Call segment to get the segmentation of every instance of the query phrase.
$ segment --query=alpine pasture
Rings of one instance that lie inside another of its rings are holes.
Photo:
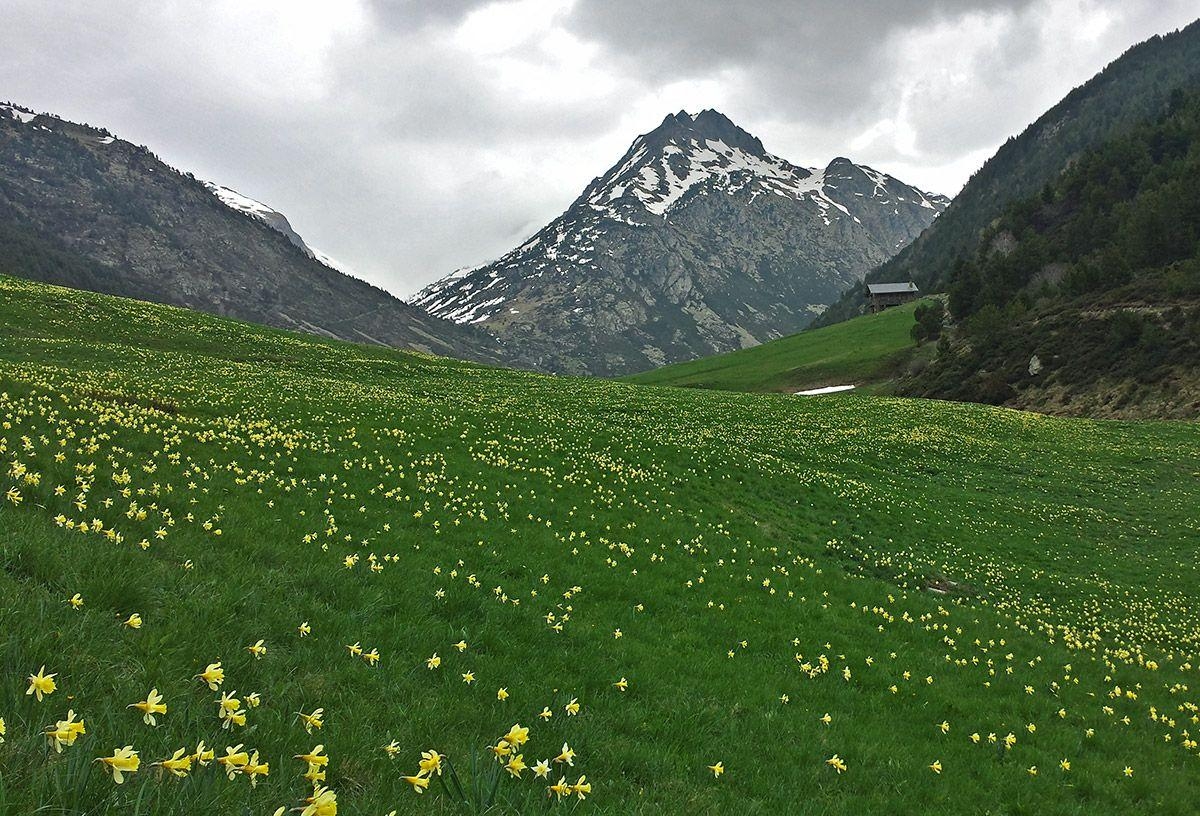
[[[1071,421],[972,405],[851,396],[830,399],[725,393],[540,376],[304,337],[149,304],[0,278],[0,813],[98,814],[677,813],[1192,813],[1200,791],[1197,571],[1200,431],[1194,424]]]

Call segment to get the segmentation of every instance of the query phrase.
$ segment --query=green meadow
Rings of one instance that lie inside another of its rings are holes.
[[[1200,558],[1200,429],[1194,423],[1077,421],[964,404],[851,395],[826,400],[549,377],[305,337],[166,307],[0,278],[0,814],[369,814],[534,813],[657,814],[1193,814],[1200,794]],[[808,345],[800,364],[764,345],[750,373],[693,370],[690,383],[732,388],[735,376],[782,384],[866,375],[879,348],[905,345],[911,313],[900,309],[781,342]]]
[[[745,349],[662,367],[626,378],[628,382],[646,385],[663,385],[749,392],[788,392],[832,385],[873,385],[896,376],[917,348],[911,334],[917,302],[816,329],[802,332]]]

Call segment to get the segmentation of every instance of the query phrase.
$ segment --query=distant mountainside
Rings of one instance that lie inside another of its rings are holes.
[[[247,198],[239,207],[226,188],[213,188],[164,164],[148,150],[116,138],[105,130],[77,124],[11,104],[0,105],[0,271],[56,284],[165,303],[316,334],[483,361],[520,364],[487,333],[436,318],[360,280],[335,271],[333,261],[309,248],[280,214]]]
[[[875,170],[838,157],[822,170],[799,167],[767,152],[760,141],[714,110],[668,115],[657,129],[636,139],[622,159],[585,189],[564,213],[516,249],[486,266],[457,271],[422,290],[410,300],[436,316],[484,327],[529,354],[536,367],[557,372],[621,376],[669,363],[754,345],[803,329],[847,288],[914,238],[945,208],[949,200],[919,190]]]
[[[1154,37],[1131,48],[1085,84],[1074,90],[1015,138],[1011,138],[969,180],[942,217],[899,254],[866,276],[868,282],[914,280],[925,291],[944,291],[957,258],[972,253],[983,231],[1010,203],[1037,193],[1087,150],[1123,134],[1164,110],[1171,90],[1200,82],[1200,20],[1177,32]],[[816,325],[826,325],[863,312],[862,287],[854,287],[816,321]]]
[[[1067,171],[1038,194],[1010,205],[986,231],[974,251],[958,261],[949,276],[949,306],[958,325],[941,340],[934,359],[903,386],[908,393],[1096,416],[1200,418],[1200,82],[1191,89],[1172,92],[1163,115],[1081,156]]]

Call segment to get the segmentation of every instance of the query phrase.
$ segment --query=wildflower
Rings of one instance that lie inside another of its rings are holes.
[[[317,787],[311,796],[306,799],[307,806],[301,811],[300,816],[337,816],[337,805],[336,794],[327,787]]]
[[[166,770],[176,777],[186,777],[191,767],[194,757],[190,754],[186,754],[186,748],[181,748],[176,750],[170,758],[162,760],[153,764]]]
[[[1128,766],[1123,768],[1123,773],[1125,777],[1132,777],[1134,773],[1132,767]]]
[[[307,754],[297,755],[293,758],[299,759],[310,765],[315,765],[320,766],[327,765],[329,761],[329,757],[323,754],[324,746],[320,743]]]
[[[574,716],[578,714],[580,709],[580,706],[576,698],[572,698],[572,700],[566,705],[565,710],[568,716]]]
[[[388,754],[389,758],[396,758],[394,757],[402,751],[401,746],[397,741],[393,740],[387,745],[383,746],[383,750]]]
[[[574,750],[570,748],[568,744],[564,742],[562,751],[554,760],[555,762],[568,764],[567,765],[572,767],[575,754]]]
[[[461,653],[467,651],[468,645],[465,640],[460,640],[459,642],[454,644],[454,647]]]
[[[497,700],[502,702],[507,700],[510,696],[508,691],[506,687],[498,688],[497,695]]]
[[[264,639],[260,639],[255,643],[246,647],[246,650],[252,654],[256,659],[260,659],[267,654],[267,648],[264,644]]]
[[[323,708],[318,708],[310,714],[306,714],[298,711],[298,715],[304,724],[306,731],[311,734],[314,728],[319,729],[323,727]]]
[[[835,769],[839,775],[848,769],[848,767],[844,760],[836,754],[827,760],[825,764],[829,765]]]
[[[132,774],[136,772],[140,766],[140,760],[138,756],[138,752],[129,745],[114,751],[112,757],[99,757],[95,761],[103,762],[113,774],[113,780],[115,784],[123,784],[125,773]]]
[[[945,734],[949,733],[950,729],[950,724],[946,721],[944,721],[938,725],[939,728],[942,733]]]
[[[1032,765],[1027,769],[1027,773],[1032,777],[1036,777],[1038,774],[1038,769],[1036,765]]]
[[[207,766],[215,757],[215,751],[207,747],[202,739],[198,744],[193,756],[196,763],[202,766]]]
[[[713,773],[714,778],[718,778],[725,771],[722,760],[717,762],[717,763],[707,766],[709,770]]]
[[[351,657],[357,657],[362,654],[363,650],[359,642],[355,642],[354,644],[346,646]]]
[[[1064,772],[1068,772],[1071,768],[1071,764],[1069,760],[1065,758],[1061,759],[1059,764],[1060,768]]]
[[[519,723],[513,725],[508,732],[502,739],[511,746],[520,746],[524,744],[528,741],[529,728],[520,726]]]
[[[4,737],[6,733],[6,725],[4,719],[0,716],[0,744],[4,743]]]
[[[536,778],[543,779],[547,777],[550,771],[550,765],[548,760],[543,759],[538,761],[532,769]]]
[[[261,695],[257,692],[253,692],[245,696],[245,702],[252,708],[257,708],[261,703]]]
[[[551,711],[548,707],[544,707],[542,711],[538,716],[544,721],[548,721],[553,715]]]
[[[220,662],[208,664],[205,671],[195,676],[208,685],[209,689],[215,691],[224,681],[224,672]]]
[[[420,773],[426,776],[441,775],[442,771],[442,767],[441,763],[443,758],[437,751],[431,750],[422,752],[419,764]]]
[[[431,670],[437,669],[441,664],[441,659],[437,653],[434,653],[431,657],[426,660],[427,667]]]
[[[469,671],[462,674],[462,679],[464,683],[468,685],[472,684],[475,680],[475,676],[473,671]]]
[[[625,677],[621,677],[617,682],[612,685],[620,691],[624,693],[627,689],[629,684]]]
[[[225,773],[230,780],[248,763],[250,758],[248,753],[242,750],[243,746],[242,744],[225,748],[225,755],[217,759],[217,762],[225,767]]]
[[[124,625],[129,628],[136,629],[142,628],[143,620],[139,613],[133,613],[124,621]]]
[[[979,733],[975,732],[970,735],[971,741],[975,744],[979,744],[981,738]]]
[[[69,709],[66,719],[58,721],[53,728],[48,728],[46,732],[47,737],[55,747],[56,752],[61,753],[64,746],[72,746],[79,736],[86,733],[85,725],[82,720],[76,721],[74,711]],[[1,736],[4,728],[0,727]],[[4,723],[0,721],[1,727]]]
[[[526,765],[521,754],[516,754],[509,759],[504,765],[505,769],[514,777],[519,779],[521,772],[526,769]]]
[[[566,781],[565,777],[560,777],[559,781],[553,785],[549,786],[549,790],[556,795],[559,800],[570,794],[571,790],[570,786]]]
[[[362,655],[363,659],[371,666],[375,666],[378,662],[380,658],[380,655],[377,649],[373,648],[371,651],[367,652]]]
[[[53,674],[45,675],[45,666],[43,665],[36,674],[29,676],[30,685],[26,692],[26,696],[35,695],[38,702],[42,701],[45,695],[51,694],[57,689],[54,679],[57,675]]]
[[[269,775],[269,763],[259,761],[259,751],[254,751],[247,762],[241,769],[243,773],[250,777],[251,786],[256,787],[259,776],[265,776]]]
[[[819,720],[827,726],[832,722],[832,718],[829,713],[825,713]]]
[[[84,606],[84,602],[80,593],[76,593],[67,601],[73,609],[79,609]]]
[[[936,760],[928,766],[935,774],[941,774],[942,770],[942,766],[940,760]]]
[[[299,637],[303,638],[311,633],[311,628],[308,622],[304,621],[298,628]]]
[[[143,720],[147,725],[156,726],[155,714],[165,714],[167,711],[167,706],[162,702],[163,698],[158,692],[156,688],[152,688],[148,694],[145,700],[130,705],[126,707],[138,708],[143,714]]]
[[[572,791],[578,796],[579,800],[585,799],[585,795],[591,793],[591,784],[586,781],[586,775],[581,775],[577,781],[571,787]]]
[[[418,775],[416,776],[403,776],[402,780],[412,785],[413,789],[417,794],[421,794],[429,787],[430,781],[429,779],[423,776]]]
[[[226,719],[241,708],[241,701],[233,695],[237,694],[236,690],[228,693],[222,693],[221,697],[217,702],[219,709],[218,713],[219,719]]]

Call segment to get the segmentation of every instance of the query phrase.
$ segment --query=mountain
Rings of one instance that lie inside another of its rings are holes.
[[[1086,151],[1127,132],[1163,110],[1173,89],[1200,82],[1200,20],[1181,30],[1162,36],[1156,36],[1131,48],[1085,84],[1079,86],[1016,137],[1010,139],[969,180],[942,217],[900,253],[865,278],[870,282],[914,280],[926,291],[944,290],[957,258],[971,254],[983,231],[1010,203],[1037,193]],[[863,312],[862,287],[853,287],[817,321],[818,325],[829,324]]]
[[[509,345],[523,349],[538,368],[558,372],[612,376],[753,345],[800,330],[851,285],[914,238],[947,206],[947,199],[922,192],[874,169],[838,157],[822,169],[802,168],[767,152],[759,140],[717,111],[668,115],[657,129],[636,138],[619,163],[591,183],[562,215],[498,261],[453,273],[420,291],[410,300],[436,316],[489,329]]]
[[[1200,186],[1200,82],[1188,90],[1176,89],[1162,115],[1080,156],[1067,171],[1034,196],[1012,203],[987,229],[972,253],[958,260],[949,277],[949,307],[957,325],[941,340],[935,357],[903,386],[907,393],[1093,416],[1194,418],[1200,415]]]
[[[353,272],[345,265],[337,261],[327,254],[308,245],[305,241],[294,229],[285,215],[266,204],[230,188],[206,180],[203,185],[208,189],[230,208],[256,218],[284,235],[308,256],[335,270],[353,276]]]
[[[508,356],[493,337],[475,328],[438,319],[367,283],[335,270],[333,261],[309,248],[279,213],[242,196],[235,205],[230,194],[169,167],[148,150],[117,138],[107,131],[8,103],[0,106],[0,271],[56,284],[170,304],[314,334],[490,362],[521,363]]]

